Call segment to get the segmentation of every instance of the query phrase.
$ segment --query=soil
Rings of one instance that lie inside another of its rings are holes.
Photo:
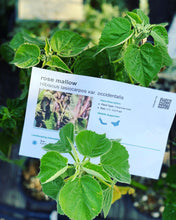
[[[38,175],[40,163],[40,160],[36,159],[28,159],[26,163],[26,168],[23,170],[22,175],[22,186],[26,194],[30,197],[37,200],[42,201],[47,201],[51,200],[49,197],[42,192],[42,187],[39,180],[36,176]]]
[[[136,177],[136,176],[132,178],[132,179],[139,183],[144,185],[147,186],[147,190],[142,190],[136,187],[135,189],[135,193],[131,196],[134,207],[140,212],[146,215],[156,219],[161,218],[162,214],[163,213],[165,204],[164,205],[165,198],[161,191],[157,188],[157,182],[159,181],[151,179],[142,177]],[[162,171],[160,175],[160,178],[164,178],[167,176],[167,172],[166,171]]]

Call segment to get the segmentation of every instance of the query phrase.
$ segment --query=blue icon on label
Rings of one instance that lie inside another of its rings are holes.
[[[37,143],[37,141],[35,140],[31,143],[34,145],[38,144]]]
[[[107,123],[103,122],[101,118],[99,118],[100,123],[103,125],[107,125]]]
[[[118,122],[111,122],[112,125],[116,127],[117,126],[119,126],[120,120],[116,121]]]

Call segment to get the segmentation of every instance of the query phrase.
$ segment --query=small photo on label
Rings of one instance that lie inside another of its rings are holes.
[[[92,105],[92,97],[63,92],[59,91],[54,91],[50,90],[40,89],[39,92],[38,96],[36,109],[35,113],[34,126],[40,128],[55,130],[58,130],[68,123],[73,123],[75,126],[76,132],[78,132],[87,128],[90,113]]]

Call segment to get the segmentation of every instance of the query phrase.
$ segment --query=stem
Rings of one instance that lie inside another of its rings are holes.
[[[128,74],[129,78],[131,83],[134,84],[134,82],[130,74]]]
[[[9,160],[11,155],[12,149],[12,144],[10,144],[8,151],[8,158]]]
[[[144,191],[147,191],[148,189],[148,187],[140,183],[133,180],[131,180],[131,185],[135,187]]]
[[[105,185],[111,188],[113,186],[109,184],[100,178],[98,177],[95,178],[99,178],[97,179]]]
[[[87,157],[85,155],[82,161],[83,163],[85,161]]]
[[[113,63],[117,63],[123,60],[122,56],[121,58],[118,59],[112,62]]]
[[[69,152],[70,156],[71,155],[75,162],[76,162],[76,160],[72,152]]]

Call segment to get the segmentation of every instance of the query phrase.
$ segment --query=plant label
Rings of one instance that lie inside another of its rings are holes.
[[[39,1],[33,0],[18,0],[18,5],[17,3],[18,11],[18,19],[21,20],[35,20],[56,21],[60,20],[64,21],[77,20],[82,20],[84,19],[83,12],[83,1],[81,0],[49,0],[51,1],[45,0],[37,0]]]
[[[101,134],[106,133],[106,136],[111,139],[120,139],[121,144],[125,146],[129,154],[130,174],[137,175],[157,179],[159,175],[164,155],[170,128],[176,112],[176,94],[138,86],[111,80],[57,72],[53,71],[34,67],[32,71],[30,86],[25,119],[20,151],[20,155],[39,158],[46,152],[41,148],[48,143],[56,143],[59,138],[59,130],[66,124],[72,122],[75,126],[76,132],[85,129],[91,130]]]

